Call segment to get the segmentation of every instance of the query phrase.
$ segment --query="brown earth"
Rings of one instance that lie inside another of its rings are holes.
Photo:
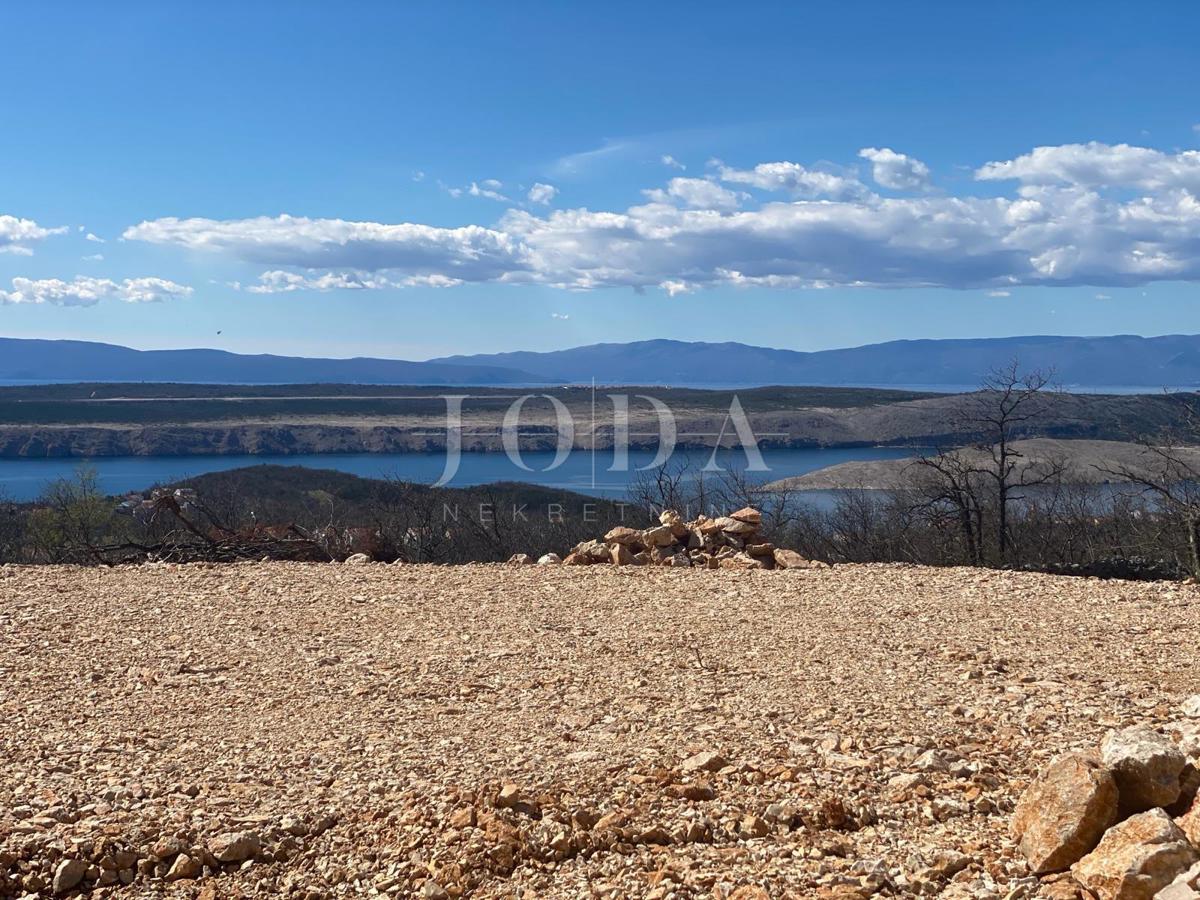
[[[128,896],[717,897],[1026,897],[1063,888],[1033,880],[1006,832],[1014,802],[1036,771],[1064,749],[1092,750],[1109,727],[1173,722],[1181,699],[1200,687],[1200,588],[1163,583],[1123,583],[977,570],[882,565],[776,571],[701,571],[658,568],[249,564],[123,568],[0,568],[0,897],[61,889]]]

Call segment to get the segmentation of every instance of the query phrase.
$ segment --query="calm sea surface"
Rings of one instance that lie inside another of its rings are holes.
[[[0,497],[19,501],[35,499],[51,479],[71,476],[82,463],[96,469],[102,490],[115,495],[210,472],[263,464],[333,469],[371,478],[392,477],[429,484],[441,478],[446,460],[442,454],[404,454],[290,455],[159,457],[122,457],[82,459],[0,459]],[[522,460],[529,470],[521,469],[503,453],[465,453],[450,487],[463,487],[498,481],[520,481],[571,490],[590,495],[617,498],[625,496],[631,483],[650,474],[636,471],[635,467],[649,465],[655,454],[650,451],[629,451],[629,472],[609,472],[613,457],[607,452],[573,451],[562,465],[551,470],[554,452],[523,452]],[[767,449],[762,453],[770,472],[746,473],[758,482],[798,475],[846,461],[903,458],[921,453],[919,448],[856,448],[848,449]],[[725,469],[745,469],[746,461],[742,451],[727,451],[717,456],[717,463]],[[699,467],[708,462],[708,454],[699,452],[687,457],[679,450],[668,466],[688,461]]]

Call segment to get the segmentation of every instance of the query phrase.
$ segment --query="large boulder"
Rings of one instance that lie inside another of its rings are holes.
[[[641,532],[636,529],[625,526],[616,526],[604,535],[604,540],[609,543],[616,543],[625,545],[640,544],[641,540]]]
[[[1180,749],[1186,757],[1193,759],[1200,758],[1200,720],[1188,720],[1174,724],[1172,729],[1173,736],[1177,738]]]
[[[641,533],[641,539],[645,546],[650,547],[666,547],[671,545],[676,542],[676,537],[672,529],[669,525],[661,525],[656,527],[650,528]]]
[[[1184,834],[1162,809],[1154,809],[1133,816],[1108,830],[1097,847],[1070,868],[1074,878],[1100,900],[1149,900],[1197,861],[1198,853],[1188,842]]]
[[[746,523],[750,524],[756,527],[761,525],[762,517],[760,511],[751,507],[745,507],[730,514],[730,518]]]
[[[52,881],[52,889],[55,894],[63,894],[76,887],[83,879],[88,869],[87,863],[73,858],[66,858],[61,861],[55,869]]]
[[[587,559],[588,563],[608,563],[611,559],[610,547],[605,543],[594,539],[579,543],[572,549],[572,554],[577,554]]]
[[[173,881],[198,878],[201,874],[203,867],[200,861],[187,853],[180,853],[175,858],[165,876],[167,881]]]
[[[1112,774],[1097,761],[1078,753],[1069,753],[1054,760],[1023,793],[1017,805],[1011,824],[1011,831],[1034,874],[1042,874],[1066,869],[1096,847],[1104,833],[1118,818],[1118,789]]]
[[[687,532],[687,526],[682,517],[676,510],[668,509],[660,513],[659,520],[661,524],[670,528],[676,537],[683,537]]]
[[[809,561],[796,551],[782,548],[776,548],[773,554],[776,566],[783,569],[798,568],[807,568],[809,565]]]
[[[1200,900],[1200,863],[1196,863],[1188,870],[1180,875],[1169,885],[1155,895],[1155,900]]]
[[[1110,731],[1101,742],[1102,761],[1112,770],[1120,795],[1120,808],[1123,815],[1171,805],[1178,799],[1181,791],[1180,779],[1186,760],[1182,751],[1171,739],[1147,726],[1134,726],[1117,731]]]
[[[208,849],[215,859],[222,863],[230,863],[243,862],[256,856],[261,849],[262,843],[258,835],[252,832],[226,832],[215,837],[208,843]]]
[[[1176,822],[1192,844],[1200,847],[1200,794],[1193,798],[1190,808],[1179,817]]]
[[[758,526],[755,524],[748,523],[732,517],[720,517],[715,520],[716,526],[721,532],[730,535],[743,535],[757,532]]]
[[[610,547],[610,553],[611,561],[614,565],[625,566],[634,564],[633,554],[629,547],[623,543],[613,543]]]
[[[762,560],[750,556],[744,553],[736,553],[720,559],[719,564],[720,568],[740,570],[757,569],[765,568]]]

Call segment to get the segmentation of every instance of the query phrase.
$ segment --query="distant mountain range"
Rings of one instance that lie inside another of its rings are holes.
[[[1016,358],[1023,369],[1054,369],[1056,380],[1066,385],[1172,387],[1200,384],[1200,335],[1177,335],[1149,338],[1123,335],[1108,337],[1071,337],[1037,336],[1004,338],[895,341],[846,349],[806,352],[764,348],[737,343],[705,343],[656,340],[619,344],[599,344],[545,353],[522,352],[448,357],[430,360],[439,364],[484,365],[518,368],[556,381],[649,384],[931,385],[973,386],[991,370]]]
[[[211,383],[346,383],[452,385],[496,385],[542,382],[541,376],[507,367],[467,364],[446,364],[370,358],[333,359],[237,354],[219,350],[198,349],[141,351],[110,344],[89,342],[0,338],[0,380],[37,382],[48,381],[206,382]]]
[[[448,385],[508,385],[550,383],[601,383],[695,385],[922,385],[956,387],[976,384],[989,370],[1016,358],[1023,368],[1051,369],[1063,385],[1173,387],[1200,385],[1200,335],[1175,335],[1149,338],[1125,335],[1106,337],[1038,337],[897,341],[846,349],[806,352],[765,348],[736,343],[707,343],[666,340],[598,344],[551,352],[518,352],[445,357],[422,362],[370,358],[330,359],[238,354],[208,349],[141,351],[104,343],[0,338],[0,381],[124,381],[246,383],[358,383]]]

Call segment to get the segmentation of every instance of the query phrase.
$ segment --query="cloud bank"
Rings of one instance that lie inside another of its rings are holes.
[[[57,279],[32,280],[27,278],[12,278],[12,291],[0,290],[0,304],[48,304],[62,306],[92,306],[104,300],[118,300],[130,303],[158,302],[192,295],[192,288],[161,278],[147,277],[128,279],[118,282],[103,278],[77,277],[70,282]]]
[[[1200,153],[1094,143],[1037,148],[1013,159],[985,163],[975,172],[979,193],[935,191],[933,172],[920,160],[886,147],[860,150],[875,183],[896,195],[881,195],[866,185],[855,170],[781,160],[740,168],[714,161],[705,178],[677,177],[643,192],[644,202],[620,210],[509,210],[495,224],[448,228],[414,223],[392,224],[285,216],[244,219],[166,218],[143,222],[124,231],[125,239],[209,252],[271,269],[250,290],[265,292],[406,286],[410,284],[529,283],[582,291],[607,287],[660,288],[672,295],[714,285],[784,288],[862,287],[1008,290],[1021,285],[1122,287],[1162,280],[1200,280]]]
[[[1194,195],[1200,191],[1200,151],[1186,151],[1175,154],[1167,154],[1157,150],[1123,144],[1111,145],[1093,142],[1086,144],[1074,144],[1042,147],[1009,161],[987,163],[975,173],[979,180],[1016,180],[1026,185],[1063,185],[1075,188],[1097,189],[1106,188],[1131,188],[1147,192],[1186,191]]]
[[[235,282],[232,286],[250,293],[264,294],[288,293],[297,291],[372,290],[421,286],[426,287],[451,287],[462,283],[462,281],[435,274],[395,278],[367,272],[328,272],[312,275],[308,275],[282,270],[273,270],[262,273],[255,284],[245,285]]]

